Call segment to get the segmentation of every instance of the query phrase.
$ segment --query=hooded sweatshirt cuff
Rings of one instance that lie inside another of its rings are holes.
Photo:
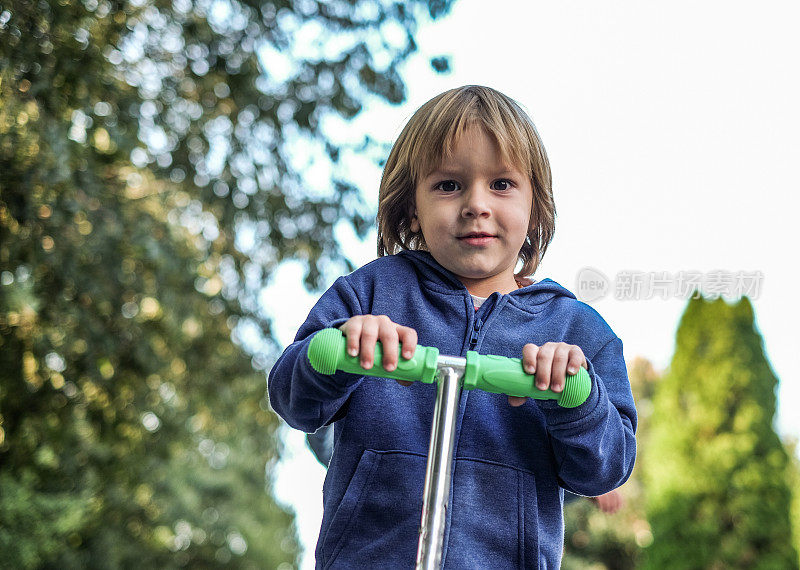
[[[601,390],[600,382],[596,374],[592,363],[587,358],[589,376],[591,385],[591,390],[585,402],[573,408],[563,408],[554,400],[536,400],[545,416],[549,428],[556,428],[569,424],[582,423],[582,421],[590,421],[602,406],[598,406],[601,399],[601,391],[605,395],[603,390]]]

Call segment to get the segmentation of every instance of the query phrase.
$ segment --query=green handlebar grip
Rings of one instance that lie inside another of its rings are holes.
[[[587,371],[581,367],[576,375],[567,375],[563,391],[559,393],[549,390],[539,390],[535,385],[535,377],[524,371],[521,359],[492,355],[481,355],[474,351],[468,351],[463,382],[464,389],[477,388],[489,392],[514,396],[556,400],[561,407],[572,408],[585,402],[591,391],[591,382]],[[383,356],[381,342],[376,343],[373,359],[375,363],[371,369],[362,368],[358,356],[349,356],[346,351],[346,339],[340,329],[328,328],[317,332],[308,347],[308,358],[312,367],[321,374],[332,375],[338,370],[357,374],[428,383],[434,383],[436,375],[439,353],[438,348],[418,346],[412,359],[400,358],[396,369],[388,372],[380,365]]]
[[[382,358],[382,347],[380,342],[376,343],[372,368],[366,369],[361,366],[358,356],[349,356],[346,351],[346,340],[342,332],[335,328],[328,328],[320,331],[313,337],[308,349],[308,357],[311,365],[318,373],[330,375],[339,370],[356,374],[373,376],[412,381],[421,381],[425,383],[433,383],[435,379],[439,352],[437,348],[417,346],[414,356],[410,359],[400,358],[396,369],[392,371],[387,371],[381,366]]]
[[[591,381],[587,371],[581,367],[576,375],[567,375],[562,393],[557,393],[550,390],[540,390],[535,385],[535,376],[524,371],[521,359],[492,355],[482,355],[470,350],[467,354],[466,371],[464,377],[464,389],[477,388],[489,392],[514,396],[556,400],[561,407],[572,408],[585,402],[591,391]]]

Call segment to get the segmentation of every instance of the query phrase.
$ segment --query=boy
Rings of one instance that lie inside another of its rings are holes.
[[[334,450],[323,490],[324,514],[316,552],[318,568],[411,567],[415,559],[427,449],[436,388],[418,383],[404,387],[388,380],[366,379],[351,374],[319,375],[308,364],[307,347],[315,332],[330,326],[343,329],[349,350],[369,369],[376,341],[384,343],[384,367],[391,369],[414,352],[417,343],[438,348],[441,354],[464,356],[467,350],[522,358],[526,371],[536,374],[537,387],[561,391],[566,374],[587,368],[593,385],[588,401],[574,409],[561,409],[552,401],[529,401],[473,390],[462,395],[457,432],[453,481],[443,557],[444,568],[559,568],[563,542],[562,487],[581,495],[600,496],[625,482],[634,465],[636,416],[619,339],[598,314],[552,280],[530,280],[552,237],[555,217],[548,160],[531,120],[509,97],[486,87],[468,86],[440,94],[417,111],[396,141],[385,166],[379,201],[379,259],[340,279],[324,294],[270,373],[269,386],[272,407],[292,426],[311,433],[327,423],[334,426]]]

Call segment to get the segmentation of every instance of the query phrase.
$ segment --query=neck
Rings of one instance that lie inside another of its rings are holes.
[[[513,275],[498,275],[492,277],[480,279],[470,279],[461,277],[459,278],[462,283],[467,289],[469,293],[478,297],[489,297],[492,293],[497,292],[501,294],[506,294],[518,289],[518,285]]]

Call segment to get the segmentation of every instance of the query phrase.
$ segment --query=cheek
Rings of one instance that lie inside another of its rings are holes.
[[[519,247],[522,248],[526,241],[533,228],[535,222],[530,214],[526,216],[520,216],[518,219],[517,226],[518,230],[516,232],[519,242]]]
[[[528,203],[523,211],[527,213],[523,216],[525,225],[528,233],[534,227],[536,223],[533,210],[532,204]]]
[[[519,214],[517,223],[518,227],[527,233],[533,226],[535,222],[534,222],[532,214],[529,207],[526,210],[525,206],[521,206],[518,210]]]
[[[447,227],[447,217],[443,208],[437,205],[425,204],[418,208],[412,223],[423,233],[430,232],[438,232]]]

